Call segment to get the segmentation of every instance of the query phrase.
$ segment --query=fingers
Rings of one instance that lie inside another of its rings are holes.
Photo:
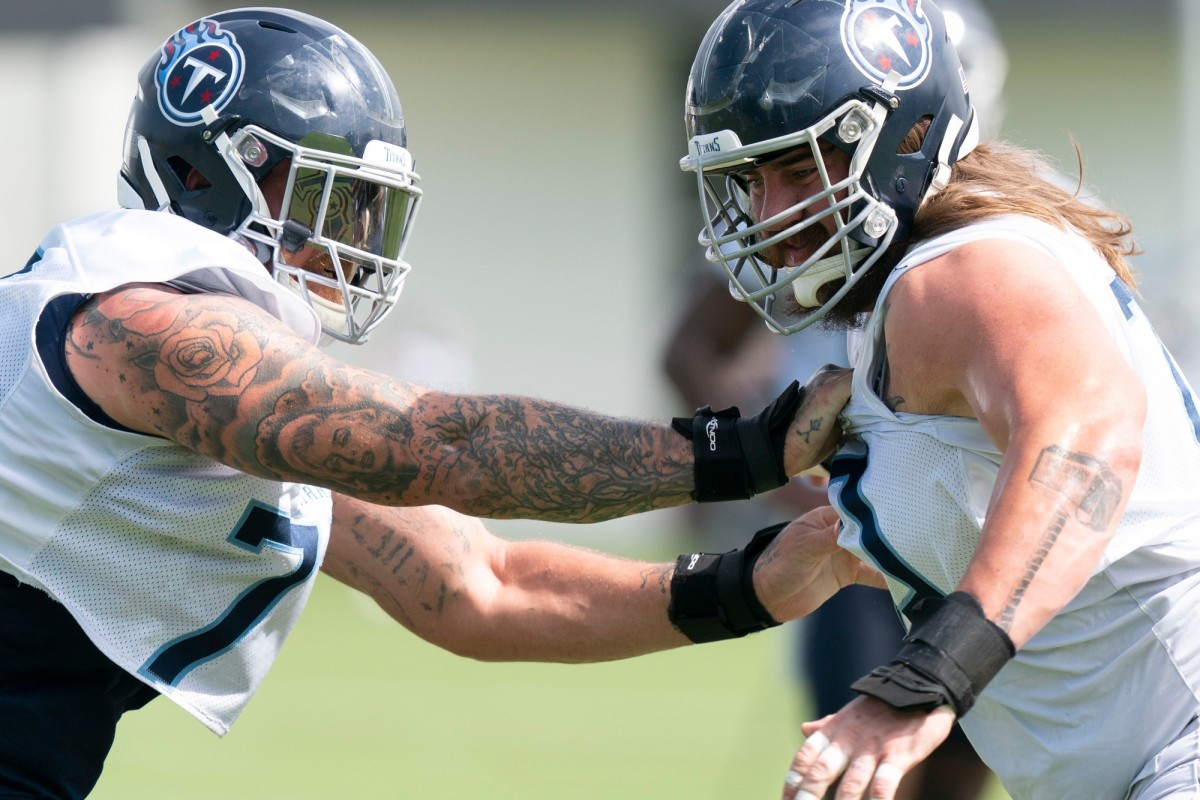
[[[894,798],[905,771],[902,767],[892,763],[882,762],[875,769],[871,796],[872,800],[878,800],[882,798]]]
[[[791,780],[791,787],[785,782],[784,800],[819,800],[842,773],[849,763],[849,759],[841,748],[831,743],[825,735],[819,731],[811,735],[797,753],[788,776]]]
[[[810,736],[798,752],[784,780],[783,800],[820,800],[825,797],[830,788],[836,784],[835,800],[893,800],[905,770],[897,764],[878,760],[874,755],[864,754],[851,759],[844,750],[819,731]]]

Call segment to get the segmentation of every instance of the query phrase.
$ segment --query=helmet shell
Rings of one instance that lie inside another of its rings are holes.
[[[402,147],[407,143],[402,107],[391,80],[374,55],[347,33],[322,19],[291,10],[271,8],[242,8],[206,16],[177,31],[145,63],[138,75],[138,87],[128,120],[121,173],[147,208],[161,209],[167,199],[170,210],[221,234],[233,232],[251,212],[251,201],[214,145],[215,133],[230,133],[252,124],[294,143],[318,133],[341,140],[337,149],[361,157],[368,142],[378,140]],[[288,151],[268,146],[265,160],[248,166],[256,182],[289,155]],[[150,177],[142,159],[147,145],[157,179]],[[208,125],[201,112],[210,106],[219,119]]]

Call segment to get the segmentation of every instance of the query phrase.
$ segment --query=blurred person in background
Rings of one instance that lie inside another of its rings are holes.
[[[0,792],[5,797],[79,798],[92,791],[122,715],[164,695],[219,735],[227,732],[258,688],[305,605],[319,570],[371,597],[401,625],[442,648],[480,660],[597,661],[745,635],[806,612],[845,583],[881,579],[837,549],[835,519],[823,512],[749,536],[746,547],[722,554],[687,553],[672,564],[642,563],[546,542],[506,542],[490,534],[475,516],[589,522],[692,502],[742,499],[781,485],[831,452],[837,433],[834,417],[849,395],[847,371],[826,372],[803,391],[794,383],[754,418],[703,411],[667,424],[619,419],[528,397],[445,393],[348,366],[321,351],[325,341],[363,342],[394,307],[409,266],[402,258],[421,193],[396,89],[377,59],[349,34],[323,20],[287,9],[251,8],[212,13],[176,31],[139,72],[119,181],[121,208],[72,220],[53,228],[24,266],[0,280],[0,309],[5,320],[0,384]]]
[[[757,405],[777,386],[797,378],[803,380],[827,364],[849,366],[847,331],[841,327],[812,325],[780,337],[729,287],[729,276],[715,263],[699,274],[690,267],[684,279],[690,286],[686,302],[669,336],[663,359],[665,373],[690,408],[708,401],[731,405]],[[853,585],[841,591],[807,617],[793,624],[797,673],[817,718],[832,714],[854,698],[850,683],[890,657],[900,645],[905,630],[886,590]],[[1008,71],[1007,54],[990,13],[978,0],[939,0],[948,36],[958,51],[968,80],[972,102],[985,134],[997,134],[1003,123],[1003,85]],[[794,478],[784,488],[742,504],[698,505],[688,510],[698,523],[693,530],[730,547],[737,546],[729,534],[747,526],[765,525],[782,516],[798,516],[827,502],[827,473],[821,466]],[[905,800],[975,800],[983,795],[990,773],[956,724],[949,738],[903,779],[896,796]]]
[[[1060,178],[1040,155],[997,138],[984,138],[943,13],[929,0],[751,0],[732,4],[715,21],[701,44],[688,81],[685,118],[689,141],[683,169],[695,171],[704,226],[700,241],[725,268],[735,291],[771,328],[785,334],[819,323],[849,330],[853,393],[839,420],[845,434],[829,464],[829,496],[842,522],[839,544],[881,571],[908,632],[894,656],[851,684],[857,696],[833,714],[802,724],[805,740],[784,779],[784,800],[816,800],[836,784],[836,800],[893,800],[902,776],[928,757],[959,722],[976,750],[1016,800],[1197,798],[1200,794],[1200,635],[1192,622],[1200,611],[1200,416],[1197,398],[1141,309],[1128,259],[1137,250],[1129,221]]]

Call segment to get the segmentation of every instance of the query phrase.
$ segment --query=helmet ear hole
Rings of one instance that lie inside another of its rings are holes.
[[[198,170],[194,168],[189,168],[182,181],[185,189],[191,191],[206,189],[211,187],[211,182]]]
[[[901,141],[896,150],[897,155],[906,155],[920,152],[923,143],[933,120],[933,115],[927,115],[916,122]]]

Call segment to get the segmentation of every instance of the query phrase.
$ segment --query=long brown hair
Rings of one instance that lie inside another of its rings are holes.
[[[969,154],[953,165],[949,184],[939,193],[928,199],[915,214],[910,241],[919,241],[991,217],[1012,214],[1030,216],[1067,231],[1072,230],[1087,238],[1129,288],[1135,288],[1136,280],[1126,259],[1139,251],[1132,237],[1132,225],[1126,217],[1081,195],[1082,177],[1075,186],[1055,179],[1055,172],[1046,159],[1038,153],[1000,140],[983,141]],[[1075,151],[1082,176],[1082,160],[1076,144]]]
[[[1063,230],[1076,231],[1090,241],[1126,286],[1136,290],[1136,279],[1126,259],[1139,252],[1132,236],[1132,224],[1122,215],[1082,195],[1082,159],[1077,144],[1075,148],[1080,177],[1073,188],[1042,154],[997,139],[980,142],[973,151],[952,165],[950,182],[942,191],[926,200],[916,213],[908,235],[895,243],[824,318],[823,327],[834,329],[862,324],[861,312],[871,310],[891,271],[912,244],[986,219],[1013,214],[1033,217]],[[928,118],[914,126],[897,150],[907,154],[919,150],[929,126]]]

